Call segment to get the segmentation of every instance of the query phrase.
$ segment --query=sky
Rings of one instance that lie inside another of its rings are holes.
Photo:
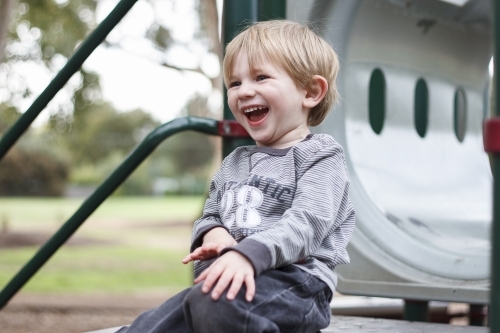
[[[222,107],[222,94],[218,91],[213,91],[208,76],[213,77],[218,75],[220,69],[217,57],[207,52],[204,47],[192,39],[198,28],[197,14],[194,8],[194,0],[157,0],[149,2],[138,1],[124,18],[106,38],[110,42],[119,45],[119,47],[99,46],[83,64],[84,69],[93,71],[99,74],[103,100],[111,102],[118,111],[127,111],[139,108],[149,113],[159,121],[166,122],[178,116],[188,100],[196,94],[208,96],[210,109],[216,112]],[[24,62],[16,67],[16,74],[28,84],[33,94],[29,97],[14,103],[23,113],[45,88],[55,74],[32,62]],[[166,53],[159,52],[144,36],[148,28],[154,20],[159,20],[169,28],[175,40],[182,42],[186,47],[174,46]],[[67,91],[60,91],[36,120],[35,125],[43,124],[62,101],[69,100],[71,94]],[[119,0],[99,0],[95,19],[99,24],[117,4]],[[165,62],[183,68],[194,68],[200,66],[207,76],[191,71],[180,71],[161,66],[158,62]],[[72,77],[67,86],[76,86],[79,82],[78,77]],[[222,7],[222,0],[218,0],[219,18]],[[64,58],[58,67],[63,68],[65,63]],[[25,34],[27,39],[31,38],[29,31]],[[3,94],[0,90],[0,101]],[[10,81],[15,85],[15,80]]]
[[[197,67],[198,59],[202,59],[202,67],[209,76],[217,76],[220,70],[217,58],[199,47],[193,46],[191,53],[180,47],[174,47],[166,54],[162,54],[151,48],[150,44],[142,38],[154,18],[153,9],[146,2],[138,1],[123,20],[108,37],[111,42],[121,41],[124,50],[108,48],[102,46],[97,49],[86,62],[84,67],[100,74],[102,91],[105,99],[111,101],[118,110],[130,110],[136,108],[141,108],[151,113],[159,120],[164,122],[172,119],[177,116],[189,98],[197,93],[210,96],[211,107],[215,110],[219,108],[222,104],[220,93],[212,93],[211,83],[207,77],[198,73],[187,71],[182,72],[157,65],[156,60],[162,60],[177,66],[187,68]],[[197,17],[192,0],[165,1],[156,1],[155,11],[163,14],[157,16],[165,24],[170,27],[175,39],[185,43],[190,43],[198,25]],[[116,4],[116,0],[101,0],[96,14],[98,22],[102,20]],[[223,2],[219,0],[219,8]]]

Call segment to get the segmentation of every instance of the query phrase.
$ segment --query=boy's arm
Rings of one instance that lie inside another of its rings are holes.
[[[218,197],[218,184],[223,183],[222,174],[222,170],[225,164],[223,160],[221,167],[212,179],[210,183],[208,197],[205,203],[202,216],[194,222],[191,243],[190,252],[193,252],[197,248],[203,245],[205,236],[214,228],[222,228],[229,234],[227,227],[223,223],[220,218]]]
[[[236,242],[222,222],[219,213],[219,204],[220,198],[218,198],[219,192],[218,184],[223,184],[222,173],[226,161],[223,161],[221,167],[211,180],[208,197],[205,203],[202,217],[195,221],[193,228],[192,241],[190,252],[182,261],[185,264],[191,261],[198,260],[206,260],[218,256],[222,249],[226,247],[235,245]],[[195,262],[195,271],[199,271],[200,267]]]
[[[252,264],[256,275],[267,269],[285,266],[305,259],[318,249],[326,236],[345,221],[349,224],[346,238],[348,238],[353,228],[354,219],[350,214],[354,214],[348,197],[349,185],[348,174],[342,149],[338,144],[325,146],[307,159],[301,167],[295,195],[291,207],[273,227],[265,231],[251,235],[235,246],[224,249],[221,254],[231,251],[235,251],[246,257]],[[334,244],[333,246],[345,247],[346,244]],[[338,251],[336,247],[331,251]]]

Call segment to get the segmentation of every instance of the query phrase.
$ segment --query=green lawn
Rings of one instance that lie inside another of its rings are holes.
[[[106,201],[74,235],[87,244],[80,246],[63,246],[35,276],[23,287],[23,292],[36,293],[75,294],[131,294],[157,292],[171,294],[192,284],[192,265],[183,265],[180,261],[189,251],[191,228],[192,222],[200,215],[204,201],[204,196],[191,197],[113,197]],[[55,198],[0,198],[0,228],[2,221],[7,221],[7,232],[34,232],[52,234],[78,207],[83,200]],[[35,253],[36,247],[0,249],[0,287],[5,285],[11,278]]]
[[[190,285],[192,280],[192,265],[183,265],[180,260],[184,254],[179,251],[126,247],[91,247],[63,248],[24,286],[23,291],[32,293],[71,294],[129,294],[157,292],[167,294],[172,294]],[[13,250],[0,250],[0,286],[4,286],[18,270],[21,264],[26,262],[34,254],[35,248],[26,248]]]
[[[168,220],[194,220],[200,215],[204,202],[204,196],[172,196],[170,197],[112,197],[106,200],[90,217],[88,222],[99,220],[106,220],[141,221],[145,223],[153,223]],[[0,222],[6,221],[15,228],[30,227],[39,228],[54,227],[62,224],[77,210],[84,200],[80,199],[60,198],[18,198],[0,197]]]

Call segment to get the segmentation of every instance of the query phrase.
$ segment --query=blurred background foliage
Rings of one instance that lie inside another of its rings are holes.
[[[124,112],[117,110],[102,97],[98,74],[81,68],[72,79],[76,84],[67,84],[64,89],[70,97],[66,103],[61,103],[45,124],[30,129],[0,162],[0,196],[86,196],[111,173],[141,140],[159,124],[151,115],[139,109]],[[13,69],[16,63],[30,60],[42,66],[55,75],[64,65],[75,49],[96,26],[95,12],[97,4],[96,0],[0,0],[0,10],[9,9],[10,16],[0,12],[0,17],[8,17],[7,33],[0,37],[0,64],[4,80],[0,80],[0,87],[5,95],[0,106],[0,137],[18,119],[22,110],[16,109],[17,102],[32,94],[24,80],[15,77]],[[217,154],[219,141],[197,133],[181,133],[166,141],[152,154],[114,194],[129,195],[197,194],[205,192],[208,173]],[[218,49],[217,20],[215,0],[198,0],[196,5],[200,18],[200,30],[196,37],[208,50]],[[157,48],[164,51],[177,42],[172,36],[168,28],[157,22],[153,22],[145,37],[153,42]],[[181,115],[210,116],[206,97],[195,95],[186,105]],[[213,85],[220,88],[221,83],[220,76],[210,79]],[[166,63],[160,65],[182,70]],[[202,73],[199,68],[189,69]],[[120,47],[108,44],[104,42],[109,47]]]

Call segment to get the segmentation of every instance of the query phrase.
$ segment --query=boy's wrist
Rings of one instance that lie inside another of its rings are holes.
[[[227,230],[224,226],[217,224],[218,225],[214,224],[212,225],[208,225],[198,230],[195,237],[193,238],[192,243],[190,248],[190,252],[192,252],[197,248],[201,246],[202,246],[205,241],[205,236],[211,231],[216,228],[221,228],[227,231]]]
[[[234,241],[234,239],[224,227],[220,226],[216,226],[205,233],[203,237],[203,243],[207,243],[209,242],[213,243],[226,242]]]
[[[272,263],[272,259],[271,254],[265,245],[257,241],[250,239],[245,239],[236,245],[226,248],[221,251],[220,256],[221,256],[229,251],[234,251],[239,253],[248,259],[252,265],[254,269],[255,276],[257,276],[264,271],[271,268]]]

